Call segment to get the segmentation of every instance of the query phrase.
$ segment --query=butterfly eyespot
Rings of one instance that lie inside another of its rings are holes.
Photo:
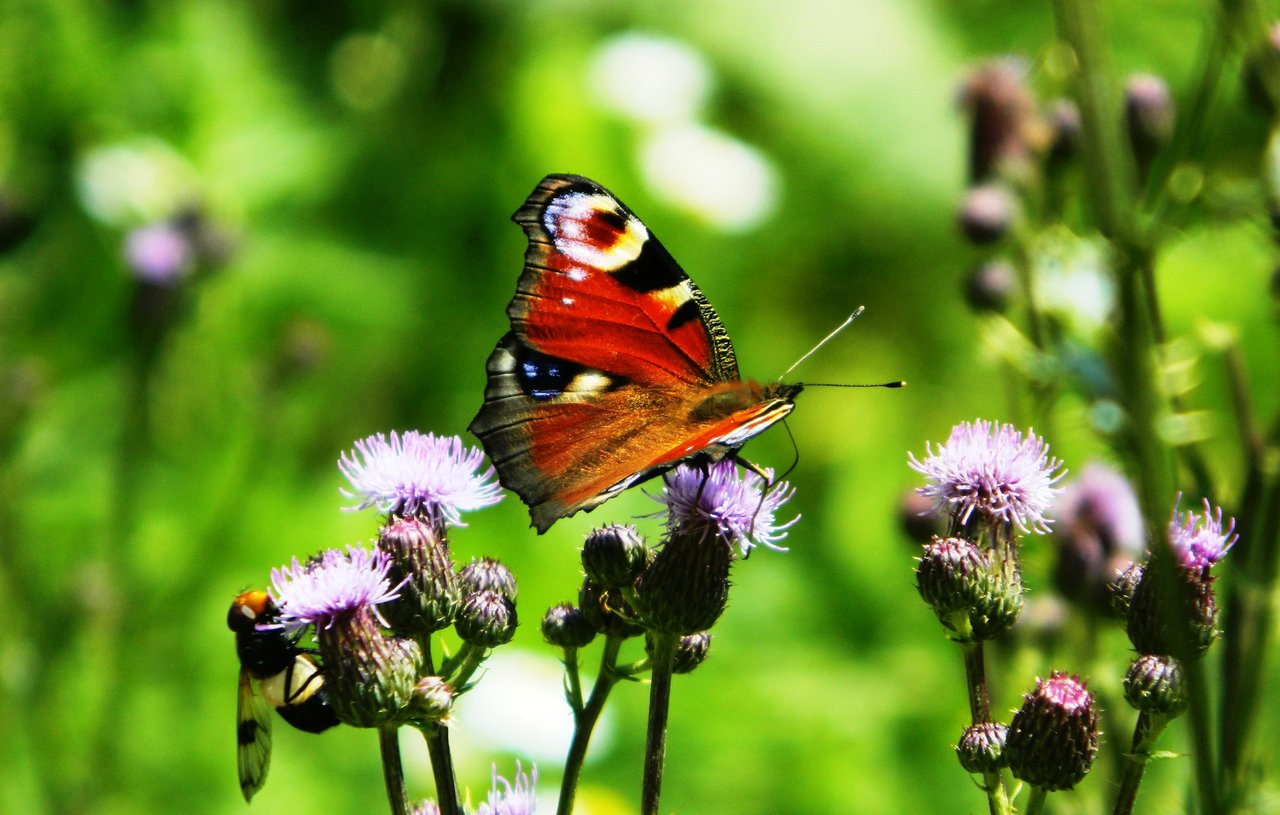
[[[554,398],[569,390],[571,383],[585,370],[582,366],[569,362],[540,354],[524,348],[525,352],[516,367],[518,381],[522,392],[531,397],[542,400]]]
[[[606,271],[620,270],[636,260],[641,255],[649,236],[647,230],[639,220],[617,209],[616,202],[606,196],[575,191],[560,195],[548,203],[543,218],[543,226],[558,250],[576,262]]]

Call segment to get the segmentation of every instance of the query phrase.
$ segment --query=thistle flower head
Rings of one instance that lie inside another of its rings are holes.
[[[922,462],[910,453],[910,466],[926,477],[927,485],[917,491],[934,500],[934,511],[954,513],[961,524],[966,524],[975,510],[984,515],[989,521],[1009,524],[1023,532],[1047,532],[1050,522],[1044,515],[1059,489],[1054,486],[1065,473],[1058,471],[1062,461],[1049,457],[1047,444],[1031,431],[1025,435],[1009,425],[994,425],[990,422],[979,420],[955,426],[945,444],[926,446],[927,455]]]
[[[1058,545],[1058,561],[1054,576],[1059,589],[1068,598],[1092,608],[1104,608],[1108,599],[1106,586],[1143,553],[1145,536],[1142,516],[1135,493],[1123,475],[1107,466],[1095,463],[1087,465],[1079,477],[1066,483],[1054,507],[1054,538]]]
[[[335,621],[366,609],[378,616],[377,605],[398,598],[399,586],[392,587],[387,576],[392,561],[382,552],[349,546],[346,551],[334,549],[301,564],[295,556],[289,566],[271,570],[272,596],[281,609],[280,619],[285,628],[293,632],[312,625],[319,629],[331,627]]]
[[[401,435],[394,431],[388,437],[380,433],[356,442],[353,450],[343,453],[337,463],[353,489],[341,489],[342,496],[359,501],[353,509],[376,507],[380,512],[407,515],[421,512],[437,523],[461,526],[461,513],[490,506],[501,500],[500,486],[491,480],[494,474],[492,467],[477,475],[484,454],[477,448],[466,448],[458,436],[446,437],[409,431]]]
[[[765,491],[764,479],[752,472],[740,473],[732,460],[723,459],[704,468],[682,464],[665,476],[663,493],[654,499],[667,506],[668,530],[673,533],[679,530],[686,534],[719,536],[738,546],[745,556],[757,544],[784,551],[777,543],[786,537],[786,532],[800,517],[781,524],[775,522],[775,513],[793,496],[794,490],[787,482],[782,482]]]
[[[527,776],[522,772],[520,764],[517,760],[514,784],[497,774],[496,764],[492,771],[492,786],[486,801],[482,802],[476,811],[477,815],[531,815],[535,812],[536,804],[535,788],[537,779],[537,770],[535,765]]]
[[[1221,507],[1214,509],[1206,498],[1203,503],[1204,511],[1203,515],[1189,511],[1179,514],[1176,505],[1168,528],[1169,543],[1184,568],[1199,572],[1206,570],[1220,560],[1236,541],[1238,536],[1234,534],[1235,520],[1230,518],[1224,530]]]
[[[1039,679],[1033,692],[1025,695],[1022,707],[1014,714],[1008,729],[1005,754],[1013,775],[1034,786],[1047,790],[1071,789],[1087,775],[1096,757],[1099,735],[1094,697],[1079,678],[1055,671],[1048,679]]]

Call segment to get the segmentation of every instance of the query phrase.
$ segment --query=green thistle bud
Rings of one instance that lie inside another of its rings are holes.
[[[1122,621],[1128,619],[1134,594],[1144,572],[1144,565],[1135,562],[1130,564],[1119,575],[1109,582],[1107,587],[1112,610]]]
[[[936,538],[925,547],[916,569],[917,589],[921,596],[935,611],[945,624],[950,616],[957,612],[967,612],[977,604],[988,582],[990,566],[986,555],[974,544],[962,538]]]
[[[1134,590],[1127,619],[1127,634],[1139,654],[1173,654],[1183,659],[1199,657],[1217,637],[1217,609],[1212,586],[1213,578],[1205,571],[1190,570],[1179,566],[1161,569],[1148,565]],[[1170,586],[1161,586],[1161,577],[1172,578]]]
[[[581,554],[583,568],[587,576],[597,584],[606,588],[630,587],[650,563],[651,551],[634,527],[615,524],[594,529],[586,537]]]
[[[390,559],[385,552],[353,548],[329,551],[303,564],[294,559],[291,565],[272,571],[273,596],[282,611],[280,620],[288,631],[313,626],[324,667],[324,678],[332,707],[340,721],[358,727],[374,727],[406,721],[423,662],[421,650],[415,641],[388,636],[381,627],[378,608],[395,599],[395,590],[388,583]]]
[[[658,631],[681,635],[691,634],[710,629],[722,614],[727,603],[730,566],[733,559],[732,543],[719,536],[682,534],[678,532],[671,535],[656,556],[653,563],[637,581],[637,603],[646,625]]]
[[[330,701],[341,722],[358,727],[375,727],[404,720],[412,704],[414,689],[422,666],[422,655],[418,644],[410,639],[386,636],[373,618],[361,620],[359,614],[344,626],[321,632],[318,641],[325,668],[326,687],[330,689]]]
[[[984,773],[1000,769],[1005,765],[1004,752],[1008,729],[1006,725],[992,722],[983,722],[967,727],[956,746],[957,756],[963,768],[970,773]]]
[[[1180,663],[1172,657],[1153,655],[1143,655],[1133,661],[1124,679],[1124,690],[1126,698],[1134,708],[1140,711],[1172,718],[1179,716],[1188,708],[1188,701],[1185,694]]]
[[[1005,754],[1009,767],[1016,777],[1032,785],[1048,791],[1070,789],[1080,782],[1090,770],[1097,753],[1099,733],[1093,696],[1077,677],[1055,672],[1047,679],[1037,680],[1035,691],[1024,696],[1024,704],[1014,715],[1008,729]]]
[[[584,618],[593,629],[610,637],[625,638],[635,637],[644,632],[643,628],[635,622],[636,616],[634,611],[624,598],[619,589],[605,589],[588,578],[584,580],[579,595],[579,606]]]
[[[711,635],[705,631],[681,637],[677,644],[674,657],[673,672],[677,674],[689,673],[703,663],[708,655],[711,642]],[[653,644],[651,638],[646,638],[646,653],[651,659]]]
[[[416,724],[445,723],[450,716],[455,695],[454,690],[441,677],[435,676],[422,677],[415,687],[411,711]]]
[[[471,645],[484,648],[493,648],[507,643],[512,639],[518,624],[516,607],[513,601],[496,591],[486,590],[469,594],[464,600],[455,623],[455,629],[461,639]]]
[[[563,603],[552,607],[545,614],[541,626],[544,639],[551,645],[562,648],[581,648],[590,643],[596,635],[596,630],[587,619],[582,610],[568,603]]]
[[[972,188],[962,201],[958,216],[959,226],[966,237],[974,244],[985,245],[994,243],[1005,237],[1019,214],[1017,202],[1009,191],[1001,185],[991,183]]]
[[[977,604],[970,615],[974,639],[980,641],[993,639],[1011,628],[1018,619],[1024,606],[1024,597],[1017,543],[1010,541],[1003,550],[1000,559],[992,564],[992,571]]]
[[[416,636],[442,630],[450,626],[461,602],[462,597],[447,540],[429,524],[415,516],[406,517],[392,516],[380,530],[376,548],[388,555],[391,565],[387,576],[393,585],[400,585],[399,597],[381,606],[382,616],[394,632],[406,636]]]
[[[517,582],[514,576],[506,566],[493,558],[475,558],[462,570],[459,576],[464,592],[468,594],[485,591],[492,591],[502,595],[514,603],[517,598],[518,591]]]

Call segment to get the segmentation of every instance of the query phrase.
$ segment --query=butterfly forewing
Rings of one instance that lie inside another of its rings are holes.
[[[529,237],[524,269],[507,312],[512,326],[488,360],[485,402],[470,427],[482,442],[504,486],[515,491],[529,507],[534,525],[542,533],[560,518],[600,504],[623,489],[694,455],[720,458],[790,411],[797,388],[766,391],[753,382],[740,382],[732,345],[713,308],[666,250],[631,211],[600,185],[579,176],[545,177],[514,217]]]
[[[728,335],[702,293],[640,219],[602,187],[583,177],[547,176],[514,217],[529,237],[524,270],[508,310],[514,333],[534,350],[636,382],[672,386],[681,383],[730,381],[738,379],[737,365]]]

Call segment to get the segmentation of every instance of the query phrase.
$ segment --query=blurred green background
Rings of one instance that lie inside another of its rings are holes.
[[[397,2],[5,0],[0,9],[0,415],[0,695],[0,811],[16,813],[243,812],[232,753],[237,663],[224,615],[232,597],[293,556],[370,538],[376,516],[342,512],[336,457],[360,437],[397,428],[463,435],[484,390],[484,361],[501,333],[526,241],[509,217],[546,172],[578,172],[606,185],[643,217],[713,302],[734,340],[744,375],[770,381],[859,304],[867,313],[795,375],[814,382],[911,381],[906,391],[808,390],[789,424],[799,451],[790,552],[761,551],[735,568],[735,587],[706,665],[675,683],[663,809],[680,812],[980,812],[986,804],[950,748],[967,720],[961,661],[912,585],[914,545],[898,527],[900,496],[917,482],[905,458],[975,416],[1031,425],[1035,418],[1007,372],[998,329],[966,308],[960,282],[978,255],[956,232],[953,215],[965,185],[966,130],[955,96],[966,69],[989,55],[1022,54],[1039,97],[1060,94],[1047,5],[974,0],[861,0],[857,2]],[[554,655],[537,630],[542,610],[578,591],[577,545],[591,524],[651,512],[655,505],[636,489],[591,515],[571,518],[538,539],[514,495],[453,536],[457,556],[499,556],[520,578],[522,629],[456,710],[459,781],[483,799],[493,762],[509,777],[515,760],[538,763],[546,812],[553,810],[568,721]],[[1266,291],[1273,261],[1258,175],[1268,122],[1247,112],[1234,74],[1211,134],[1215,161],[1238,174],[1231,215],[1184,223],[1159,258],[1161,298],[1185,359],[1197,361],[1211,323],[1238,330],[1263,417],[1277,405],[1275,319]],[[374,734],[345,728],[316,738],[277,724],[275,759],[256,811],[375,813],[385,807]],[[1131,0],[1107,5],[1117,72],[1156,71],[1185,97],[1212,12],[1203,2]],[[637,811],[646,689],[620,686],[585,773],[580,810],[598,815]],[[1129,648],[1118,630],[1105,630],[1096,662],[1033,647],[1029,634],[995,656],[995,710],[1011,710],[1037,675],[1064,668],[1115,694]],[[142,299],[125,254],[134,230],[184,215],[201,236],[178,296]],[[1208,441],[1213,473],[1237,488],[1240,467],[1217,362],[1196,366],[1194,433]],[[1047,440],[1072,471],[1106,451],[1090,429],[1090,404],[1065,393]],[[1170,760],[1152,768],[1141,806],[1177,805],[1187,790],[1190,763]],[[1052,804],[1061,812],[1101,811],[1115,777],[1104,770]],[[1054,615],[1048,540],[1027,549],[1032,605]],[[751,442],[751,459],[784,470],[794,455],[784,431]],[[406,733],[411,792],[431,794],[424,749]],[[1132,718],[1113,694],[1115,731],[1105,749],[1122,750]],[[1278,732],[1274,703],[1258,732]],[[1179,723],[1165,746],[1184,747]]]

